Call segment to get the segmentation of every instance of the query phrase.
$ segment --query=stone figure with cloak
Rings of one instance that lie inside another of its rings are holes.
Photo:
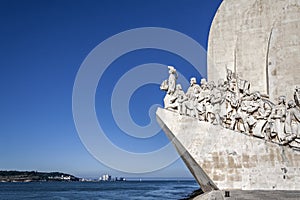
[[[178,77],[176,70],[173,66],[168,66],[169,72],[168,85],[168,89],[167,93],[171,95],[173,95],[175,91],[176,85],[176,81]]]
[[[163,81],[160,87],[161,90],[167,91],[167,95],[165,96],[164,101],[165,108],[171,108],[175,105],[170,105],[175,102],[172,102],[173,96],[175,92],[176,88],[176,81],[178,77],[176,70],[173,66],[168,66],[169,72],[169,77],[168,79]]]

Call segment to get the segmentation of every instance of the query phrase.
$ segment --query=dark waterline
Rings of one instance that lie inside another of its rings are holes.
[[[100,200],[111,199],[116,200],[120,199],[125,200],[129,199],[136,200],[152,200],[181,199],[186,197],[199,187],[195,181],[141,181],[143,182],[135,181],[127,181],[125,182],[42,182],[20,183],[0,183],[0,199],[7,200],[31,199],[52,200],[79,200],[83,199]]]

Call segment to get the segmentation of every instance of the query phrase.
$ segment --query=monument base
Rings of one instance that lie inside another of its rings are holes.
[[[169,110],[158,108],[156,114],[158,122],[175,147],[177,151],[197,181],[204,192],[220,189],[223,190],[300,190],[300,152],[293,150],[289,147],[283,146],[258,138],[210,124],[188,116],[184,116]]]
[[[222,191],[218,190],[220,191],[214,191],[203,194],[192,199],[195,200],[212,200],[210,199],[219,200],[237,200],[235,199],[242,200],[255,200],[259,199],[268,200],[281,199],[298,200],[300,195],[300,191],[299,190],[295,191],[277,190],[276,191],[272,190],[240,190]]]

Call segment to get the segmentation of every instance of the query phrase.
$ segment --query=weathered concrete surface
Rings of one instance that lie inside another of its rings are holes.
[[[213,21],[210,31],[208,46],[208,81],[215,80],[224,79],[226,73],[225,68],[226,66],[238,74],[240,78],[248,80],[252,83],[251,88],[252,91],[260,91],[265,94],[269,94],[272,101],[280,95],[285,95],[291,100],[295,85],[300,85],[300,58],[299,54],[300,50],[300,0],[224,0],[218,10]]]
[[[195,168],[195,163],[202,169],[197,171],[191,171],[198,182],[203,185],[208,185],[211,179],[216,184],[219,189],[268,190],[300,190],[300,153],[289,148],[257,138],[233,131],[205,122],[186,116],[182,116],[174,112],[159,108],[156,113],[157,118],[163,129],[170,138],[170,132],[176,139],[174,143],[177,150],[182,157],[189,169]],[[189,163],[188,157],[194,161]],[[183,152],[185,148],[186,152]],[[209,178],[205,176],[207,174]]]

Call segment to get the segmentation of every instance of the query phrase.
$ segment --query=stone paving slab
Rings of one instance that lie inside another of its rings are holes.
[[[194,200],[300,200],[300,191],[298,190],[233,190],[229,191],[229,197],[225,197],[225,191],[214,191],[200,195],[194,198]]]

